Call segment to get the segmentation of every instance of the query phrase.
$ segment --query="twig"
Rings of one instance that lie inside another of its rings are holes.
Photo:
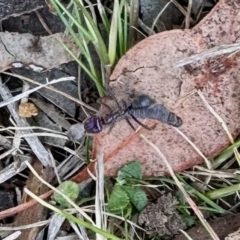
[[[0,212],[0,219],[4,219],[5,218],[13,215],[23,211],[37,204],[38,202],[35,200],[33,199],[25,203],[21,204],[17,206]],[[53,192],[51,189],[50,191],[49,191],[45,193],[38,197],[42,198],[40,199],[45,199],[49,197]]]

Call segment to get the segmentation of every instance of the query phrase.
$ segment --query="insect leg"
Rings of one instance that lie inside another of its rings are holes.
[[[113,128],[115,124],[115,122],[112,122],[109,127],[108,132],[107,130],[107,134],[109,134]]]
[[[125,119],[126,121],[133,130],[136,131],[135,127],[134,127],[127,116],[125,116]]]
[[[143,127],[144,128],[148,130],[152,130],[152,128],[150,128],[146,125],[142,123],[132,114],[129,115],[133,118],[133,120]]]

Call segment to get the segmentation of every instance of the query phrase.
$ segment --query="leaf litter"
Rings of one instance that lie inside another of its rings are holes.
[[[129,89],[133,89],[134,91],[138,93],[142,92],[141,88],[142,89],[146,90],[146,94],[148,92],[151,97],[153,92],[154,93],[153,95],[156,100],[158,100],[161,98],[160,104],[164,104],[165,107],[165,104],[169,110],[170,108],[173,112],[177,112],[178,115],[182,117],[183,115],[183,124],[187,123],[190,127],[192,124],[192,122],[188,122],[187,120],[189,116],[185,116],[183,112],[180,108],[176,107],[175,109],[174,104],[178,103],[178,99],[173,95],[177,95],[181,97],[186,93],[188,93],[185,88],[188,86],[181,86],[184,85],[181,81],[177,82],[178,85],[177,90],[181,89],[180,90],[180,91],[181,92],[176,94],[175,83],[171,82],[171,78],[174,78],[176,75],[183,74],[181,77],[182,79],[186,77],[187,75],[185,71],[184,73],[180,70],[175,70],[177,69],[172,70],[173,66],[172,65],[170,70],[166,68],[167,67],[163,64],[162,68],[167,69],[164,71],[170,71],[166,74],[163,70],[163,79],[166,75],[170,76],[166,77],[166,81],[165,84],[168,85],[169,83],[170,87],[171,88],[164,88],[164,85],[162,91],[166,91],[164,92],[169,94],[174,97],[169,99],[165,96],[164,97],[161,91],[162,96],[157,96],[157,92],[159,89],[159,85],[158,88],[157,86],[155,91],[153,91],[153,89],[148,88],[149,86],[144,85],[144,83],[140,81],[139,80],[137,74],[139,74],[143,78],[153,79],[154,82],[156,77],[155,74],[151,75],[151,73],[145,73],[144,71],[151,68],[156,70],[157,71],[158,79],[161,71],[162,74],[162,70],[157,68],[155,63],[159,62],[159,58],[158,58],[160,54],[158,55],[157,59],[154,60],[154,65],[152,65],[146,61],[143,66],[138,67],[136,62],[141,60],[141,51],[138,49],[146,47],[145,44],[148,40],[152,43],[151,40],[152,39],[152,40],[154,44],[154,38],[149,39],[140,44],[139,44],[128,53],[127,56],[128,57],[135,54],[137,55],[133,59],[133,64],[125,59],[121,60],[114,73],[111,79],[111,85],[113,88],[118,98],[122,99],[126,99],[125,93],[128,94]],[[60,132],[62,127],[67,131],[70,127],[68,123],[70,123],[68,121],[64,121],[62,114],[62,112],[56,113],[58,114],[53,114],[52,117],[48,107],[47,108],[42,105],[45,105],[40,103],[41,107],[38,107],[42,110],[45,111],[45,114],[41,113],[42,117],[39,121],[39,123],[42,122],[42,119],[49,119],[44,121],[46,122],[43,126],[48,126],[52,124],[54,122],[58,124],[53,125],[55,126],[50,127]],[[176,41],[177,49],[177,53],[173,51],[169,51],[168,55],[169,53],[172,57],[172,55],[176,54],[177,58],[172,60],[178,60],[182,58],[183,56],[186,57],[194,52],[197,52],[204,49],[199,47],[200,45],[193,46],[190,44],[190,47],[192,47],[191,51],[186,51],[187,45],[189,42],[186,41],[187,43],[184,47],[180,46],[179,42],[187,39],[186,35],[185,39],[180,32],[178,36],[173,38],[169,37],[171,40],[172,46],[176,46],[174,44]],[[129,137],[126,135],[122,134],[127,129],[126,133],[128,133],[131,139],[132,134],[129,129],[125,128],[122,128],[123,124],[123,122],[119,123],[115,126],[114,127],[112,131],[121,130],[122,137],[120,144],[117,141],[117,145],[119,144],[120,148],[115,148],[115,150],[113,149],[114,154],[112,154],[112,157],[117,158],[115,162],[118,161],[118,156],[119,152],[123,149],[126,153],[126,148],[128,147],[132,140],[128,142]],[[60,94],[55,95],[51,100],[51,93],[53,93],[49,91],[49,93],[42,93],[42,96],[46,99],[56,105],[55,106],[55,107],[59,107],[66,113],[72,117],[73,117],[75,110],[75,106],[71,104],[75,101],[72,101],[68,104],[64,104],[60,105],[61,101],[59,103],[57,100],[60,96]],[[105,143],[107,137],[107,142],[112,141],[112,144],[113,143],[112,139],[105,135],[104,136],[105,132],[103,134],[103,139],[101,133],[100,135],[95,137],[94,142],[95,140],[94,151],[95,157],[98,155],[99,151],[102,152],[102,148],[105,149],[105,145],[103,148],[102,144],[106,144]],[[128,160],[132,160],[132,156],[130,157],[123,154],[120,158],[122,160],[118,162],[117,169],[116,166],[111,166],[111,169],[107,166],[107,171],[105,172],[109,175],[114,175],[119,167],[124,164],[123,160],[128,159]],[[33,41],[37,40],[35,38],[31,38],[29,42],[28,42],[30,45],[27,44],[27,48],[29,52],[34,52],[35,56],[35,57],[42,52],[45,45],[41,43],[39,48],[38,46],[34,51]],[[18,73],[27,77],[32,78],[32,77],[24,73],[30,70],[28,69],[33,69],[31,66],[30,60],[27,61],[23,61],[23,65],[21,65],[22,70],[21,68]],[[158,135],[159,133],[159,122],[157,128],[157,129],[152,130],[151,133],[152,133],[159,136],[164,136],[170,132],[167,131],[171,132],[170,127],[163,125],[163,127],[164,131],[160,131],[160,135]],[[173,147],[174,148],[178,148],[182,146],[176,146],[175,143],[180,139],[176,138],[172,141],[167,141],[170,145],[173,141],[172,148],[167,149],[167,151],[171,151]],[[120,81],[127,85],[128,84],[127,89],[124,93],[120,92],[119,87],[122,88]],[[74,84],[70,87],[71,91],[67,93],[71,95],[74,91],[74,96],[78,96],[76,95],[77,91],[77,89],[74,85]],[[51,68],[53,68],[48,66],[52,66],[50,62],[46,62],[42,61],[44,70]],[[157,40],[159,46],[159,40],[161,43],[163,39],[167,41],[168,41],[168,39],[167,34],[162,34],[162,40],[160,36]],[[7,69],[13,66],[11,61],[3,63],[4,69]],[[36,77],[36,81],[43,76],[44,81],[46,78],[46,74],[45,76],[41,69],[41,71],[38,77]],[[197,65],[198,64],[193,63],[193,66],[190,67],[190,70],[192,67],[195,71],[199,73],[199,69]],[[145,168],[145,174],[156,174],[156,172],[151,173],[152,169],[148,170],[150,169]],[[127,68],[123,67],[119,67],[119,66],[123,61],[127,61],[126,62]],[[218,86],[212,86],[215,87],[214,91],[209,93],[211,93],[216,94],[218,90]],[[195,86],[190,80],[186,79],[186,82],[192,86],[190,87]],[[205,148],[201,144],[200,148],[204,153],[209,151],[204,149]],[[227,146],[226,139],[225,140],[224,144],[222,144],[221,149]],[[53,144],[52,142],[52,146],[63,146],[64,144],[65,143],[59,144]],[[147,153],[150,154],[145,156],[146,158],[151,160],[151,153]],[[235,131],[237,130],[231,129],[230,128],[231,133],[233,132],[234,137],[236,136]],[[194,162],[184,167],[191,167],[191,166],[196,164],[196,162]],[[99,138],[104,140],[99,144],[99,143],[97,138],[101,137]],[[79,157],[77,155],[72,157],[76,159],[74,160],[79,160]],[[202,109],[203,105],[198,102],[200,101],[195,101],[200,105],[200,109]],[[135,153],[137,148],[135,145],[132,149]],[[161,169],[160,173],[163,173],[165,171],[163,166],[159,166],[164,170],[162,171]],[[134,51],[134,49],[140,52],[138,56]],[[185,103],[180,104],[182,109],[183,105],[186,109],[186,107]],[[202,63],[201,61],[201,64],[206,65],[210,64],[208,62]],[[61,90],[64,92],[66,90],[63,85]],[[183,55],[179,54],[178,50],[179,51],[185,52],[184,53]],[[81,131],[83,130],[81,130],[79,135],[78,133],[78,138],[80,138],[79,136],[83,135]],[[139,138],[138,140],[138,144],[142,144],[141,140]],[[39,97],[35,97],[38,99],[34,101],[39,103]],[[18,120],[14,118],[17,123],[18,126],[20,126]],[[35,70],[40,69],[42,65],[40,64],[40,68],[35,67]],[[200,86],[204,89],[210,86]],[[17,108],[15,104],[15,115],[17,112]],[[186,31],[185,34],[190,36],[190,33]],[[147,131],[141,129],[141,133],[142,132],[146,133]],[[163,139],[161,146],[166,142],[163,141],[167,139]],[[123,78],[123,75],[125,75],[125,71],[129,72]],[[16,72],[20,69],[11,69]],[[14,102],[10,103],[8,107],[11,107],[13,103]],[[125,145],[121,143],[124,141],[127,140]],[[129,83],[127,83],[126,78],[129,78]],[[220,128],[216,128],[217,133],[219,130],[220,132]],[[136,138],[132,138],[133,140],[138,137],[138,133],[137,132],[136,137]],[[207,112],[203,111],[201,112],[203,115]],[[182,127],[186,130],[189,127],[184,128],[186,126],[186,125]],[[229,44],[229,41],[226,41],[227,42],[223,44]],[[151,49],[147,49],[151,56],[150,50]],[[214,156],[216,154],[214,153],[209,155]],[[224,2],[224,1],[220,2],[223,6]],[[116,134],[116,131],[115,133],[110,132],[111,137],[111,134]],[[156,169],[157,173],[158,174],[159,174],[159,170]],[[49,142],[48,140],[48,144],[51,145],[51,141]],[[177,41],[177,40],[180,35],[180,40]],[[229,65],[225,67],[230,69]],[[174,133],[172,131],[171,135],[172,137]],[[23,124],[25,126],[30,127],[30,125],[25,125]],[[153,164],[153,165],[155,169],[156,164]],[[59,59],[60,54],[58,55],[56,54]],[[214,80],[218,77],[214,76]],[[73,140],[77,140],[76,136]],[[219,152],[218,148],[215,152]],[[111,156],[110,156],[107,160],[111,159]],[[198,29],[195,26],[194,30]],[[31,74],[36,74],[34,73],[30,71]],[[194,95],[195,99],[198,96]],[[218,123],[214,122],[215,126]],[[207,18],[204,20],[206,21],[209,19]],[[179,142],[182,144],[183,140]],[[109,161],[107,161],[107,165],[109,164]],[[55,235],[58,233],[56,232],[53,234]],[[208,43],[205,44],[209,47]],[[24,129],[24,134],[26,134],[25,130]],[[151,138],[151,142],[157,139],[152,140]],[[178,31],[176,31],[176,34],[178,34]],[[54,67],[57,67],[61,64],[57,64],[59,65]],[[52,111],[53,113],[54,111],[54,107]],[[175,155],[177,153],[173,151]],[[186,160],[184,159],[180,159],[184,161]],[[198,161],[199,164],[202,161]],[[153,121],[154,125],[156,122]],[[19,146],[21,146],[20,143],[19,141]],[[38,64],[41,62],[39,60]],[[10,113],[14,116],[12,112]],[[149,150],[149,149],[146,148],[144,149]],[[21,56],[18,58],[21,59]],[[208,131],[206,130],[205,134]],[[202,141],[203,139],[198,140]],[[145,55],[145,57],[149,54]],[[27,124],[27,122],[23,122],[25,123]],[[193,141],[195,140],[197,139],[193,139]],[[66,158],[67,162],[68,158]],[[169,61],[172,63],[174,62]],[[199,83],[198,81],[195,82]],[[109,146],[108,144],[106,147]],[[213,12],[212,15],[214,15]],[[171,33],[168,34],[171,35]],[[157,49],[156,46],[155,49]],[[36,58],[33,59],[36,60]],[[155,86],[154,83],[153,86]],[[212,100],[211,97],[210,100]],[[193,133],[197,133],[197,131],[196,132]],[[209,156],[208,153],[207,156]],[[157,35],[156,38],[158,37]],[[140,69],[143,68],[142,70]],[[204,74],[206,73],[205,71]],[[118,134],[119,136],[119,131]],[[197,134],[195,135],[198,136]],[[192,135],[191,138],[192,140]],[[47,153],[46,149],[45,150]]]
[[[31,34],[22,34],[4,31],[0,33],[1,42],[0,49],[1,57],[1,72],[8,70],[16,73],[14,77],[12,76],[6,79],[6,75],[2,75],[0,86],[1,104],[1,109],[6,105],[11,117],[10,122],[16,127],[11,130],[4,127],[5,123],[1,121],[1,127],[2,133],[7,132],[9,136],[1,136],[1,140],[4,153],[1,153],[1,158],[8,158],[12,160],[5,168],[1,170],[1,184],[12,178],[13,179],[21,172],[26,172],[26,161],[36,162],[36,158],[40,160],[39,165],[47,167],[53,164],[49,153],[49,147],[58,147],[51,150],[56,154],[62,154],[61,149],[66,148],[66,152],[73,153],[65,146],[67,138],[64,133],[71,125],[65,118],[68,113],[72,118],[75,114],[76,108],[76,103],[79,103],[77,86],[68,82],[61,84],[59,79],[66,79],[73,80],[74,77],[58,69],[63,64],[72,61],[72,59],[62,46],[61,41],[72,51],[79,57],[80,51],[73,42],[71,38],[63,33],[57,33],[50,36],[35,36]],[[76,157],[70,164],[65,164],[57,167],[61,173],[62,178],[67,177],[71,177],[82,165],[81,148],[73,155],[69,155],[66,160]],[[19,224],[23,226],[25,219],[31,222],[37,222],[45,218],[39,214],[39,219],[34,218],[42,205],[38,205],[25,212],[28,216],[19,214]],[[28,188],[39,195],[46,192],[46,188],[43,192],[37,192],[39,185],[32,189],[29,185]],[[26,229],[19,239],[33,239],[29,236],[25,236],[25,232],[32,233]],[[13,209],[9,211],[10,215],[22,211],[19,203],[19,209]],[[42,89],[53,83],[56,91]],[[31,78],[30,84],[24,80],[24,76]],[[24,86],[18,88],[21,83],[17,78],[21,78]],[[25,91],[24,87],[27,83],[31,87]],[[35,4],[35,11],[43,6],[37,7],[37,1]],[[31,201],[27,201],[26,207],[31,205]],[[30,180],[30,182],[38,184],[35,180]],[[67,95],[76,101],[68,99]],[[57,106],[50,105],[49,101]],[[36,170],[36,164],[32,164]],[[20,100],[20,105],[16,102]],[[30,99],[34,96],[34,100]],[[61,169],[63,165],[65,169]]]

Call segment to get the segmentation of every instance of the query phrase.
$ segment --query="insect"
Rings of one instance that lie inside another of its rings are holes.
[[[146,95],[140,95],[134,98],[128,106],[124,100],[122,107],[112,93],[111,95],[115,101],[117,105],[117,109],[113,111],[109,106],[103,103],[102,104],[107,107],[111,112],[102,116],[92,116],[84,121],[83,125],[86,132],[92,134],[98,133],[102,131],[105,126],[113,125],[116,121],[124,118],[134,131],[135,129],[129,119],[130,118],[146,129],[151,130],[150,128],[139,121],[138,118],[145,119],[145,118],[158,120],[162,122],[176,127],[180,127],[182,125],[182,121],[180,117],[179,117],[174,113],[167,109],[164,105],[156,104],[153,99]]]
[[[27,47],[28,51],[33,52],[39,53],[42,52],[43,48],[42,50],[41,39],[38,35],[38,37],[33,38],[35,39],[30,39],[31,44]]]

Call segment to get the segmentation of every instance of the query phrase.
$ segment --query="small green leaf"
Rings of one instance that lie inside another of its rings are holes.
[[[108,203],[108,210],[113,213],[118,214],[119,214],[123,213],[125,209],[126,209],[129,204],[130,203],[129,198],[127,194],[120,185],[116,184],[110,196]]]
[[[146,195],[144,191],[139,187],[135,186],[129,186],[125,185],[121,187],[127,192],[127,193],[132,204],[136,207],[138,211],[142,211],[147,205],[148,204],[148,200]]]
[[[188,227],[189,227],[193,226],[196,222],[193,216],[187,215],[181,215],[182,220],[185,222]]]
[[[136,161],[134,161],[130,163],[121,168],[118,172],[118,174],[117,181],[120,182],[124,181],[127,177],[128,178],[142,179],[142,171],[140,163]]]
[[[66,195],[73,201],[75,201],[79,195],[80,189],[77,183],[70,181],[65,181],[59,185],[57,189],[59,190]],[[53,196],[54,200],[62,206],[65,207],[69,207],[71,206],[61,195],[56,192],[54,192]]]

